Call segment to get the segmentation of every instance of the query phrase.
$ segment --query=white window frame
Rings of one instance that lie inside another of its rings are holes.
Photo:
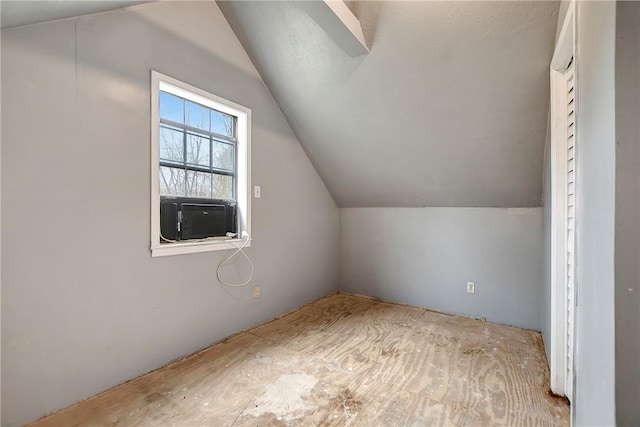
[[[231,240],[185,241],[177,243],[160,243],[160,205],[159,172],[160,163],[159,152],[159,94],[161,90],[230,115],[237,117],[237,164],[236,168],[237,189],[236,200],[238,211],[238,232],[240,237],[246,232],[250,239],[251,233],[251,200],[250,196],[251,176],[251,109],[220,97],[153,70],[151,74],[151,239],[150,251],[153,257],[185,254],[234,249],[242,239],[236,238]],[[249,241],[246,246],[251,246]]]
[[[575,44],[575,1],[571,0],[555,48],[550,67],[550,83],[551,151],[551,280],[550,375],[550,388],[556,394],[565,396],[573,403],[573,396],[568,395],[570,389],[567,385],[567,381],[574,381],[576,373],[574,366],[573,372],[574,378],[568,378],[567,369],[567,293],[566,285],[567,271],[566,259],[567,247],[566,213],[567,181],[566,97],[566,77],[565,72],[570,59],[574,58],[574,69],[575,89],[577,93],[577,62]],[[577,153],[579,142],[579,137],[576,124],[574,138]],[[576,333],[575,312],[574,308],[574,337]],[[577,120],[578,110],[576,104],[574,113]],[[574,360],[577,348],[573,342]],[[580,170],[578,164],[575,169]]]

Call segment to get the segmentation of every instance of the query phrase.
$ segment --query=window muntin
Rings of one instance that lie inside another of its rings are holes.
[[[236,200],[237,172],[236,156],[237,148],[237,118],[233,116],[167,92],[160,89],[159,96],[159,110],[160,196],[180,196],[210,199],[223,199]]]

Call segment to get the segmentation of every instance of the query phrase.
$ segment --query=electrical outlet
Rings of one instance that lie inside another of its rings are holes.
[[[253,291],[253,297],[256,298],[260,298],[261,294],[261,287],[259,286],[254,286]]]
[[[475,286],[474,282],[467,282],[467,293],[475,293]]]
[[[254,198],[260,198],[261,196],[261,187],[256,185],[255,187],[254,185]]]

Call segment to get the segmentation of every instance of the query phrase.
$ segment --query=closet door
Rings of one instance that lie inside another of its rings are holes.
[[[575,80],[573,61],[565,72],[566,80],[567,106],[566,116],[567,120],[567,169],[566,210],[567,214],[566,223],[566,307],[566,395],[571,401],[573,394],[574,335],[576,297],[575,266],[575,230],[576,194],[575,119]]]

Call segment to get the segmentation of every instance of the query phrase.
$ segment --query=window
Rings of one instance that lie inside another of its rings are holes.
[[[235,164],[236,150],[236,127],[237,117],[227,114],[180,97],[161,89],[159,93],[159,132],[160,196],[181,196],[211,199],[220,199],[235,200],[236,168]]]
[[[225,231],[250,233],[249,197],[250,109],[239,105],[159,73],[152,71],[151,140],[152,165],[151,188],[151,250],[153,256],[158,256],[227,249],[233,248],[226,242]],[[193,228],[204,218],[210,223],[204,227],[211,231],[198,234]],[[215,225],[211,227],[211,220],[226,214],[226,219],[220,219],[221,228]],[[167,217],[178,226],[173,230],[167,224]]]

